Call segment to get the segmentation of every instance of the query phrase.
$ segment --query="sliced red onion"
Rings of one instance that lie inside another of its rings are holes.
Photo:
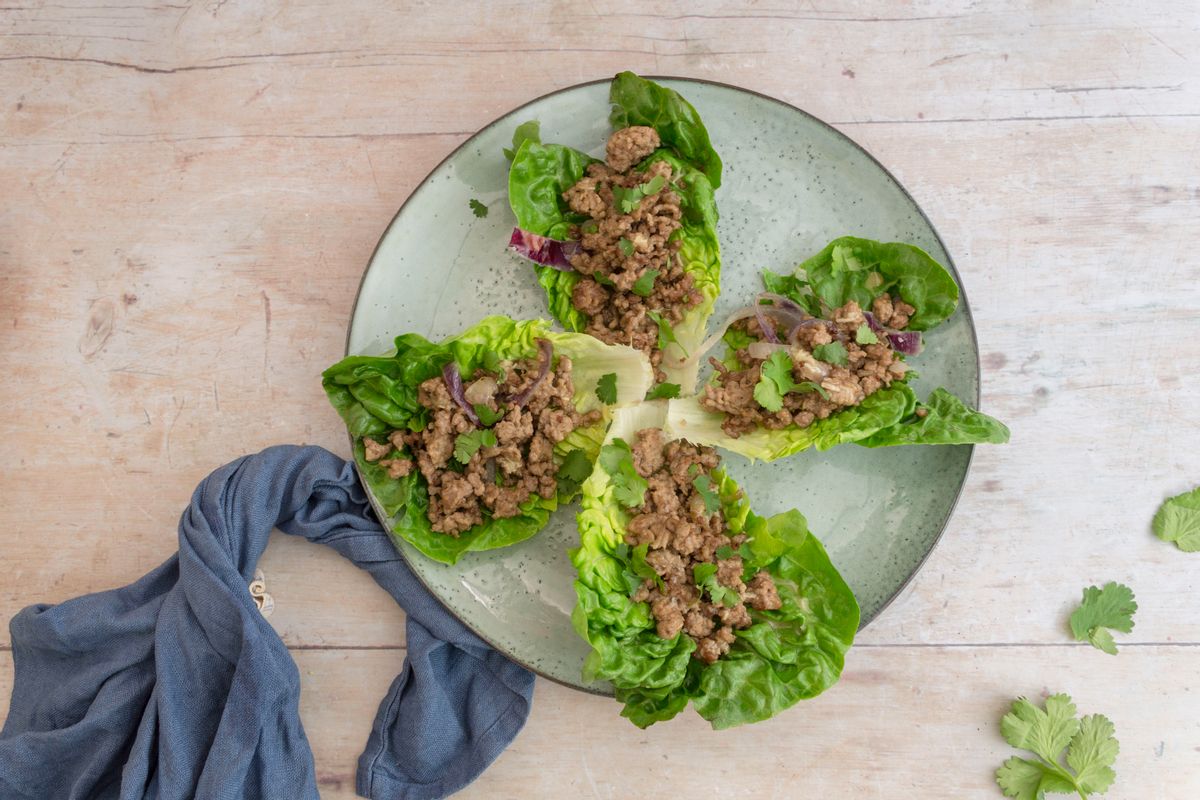
[[[773,343],[762,341],[751,342],[747,347],[748,353],[752,358],[766,360],[775,352],[780,351],[787,351],[790,349],[789,345],[781,343]]]
[[[572,271],[570,259],[580,251],[580,243],[573,240],[561,241],[538,235],[515,227],[509,241],[509,249],[522,256],[542,265],[562,271]]]
[[[863,314],[871,330],[877,333],[885,333],[886,329],[878,321],[872,312],[864,311]]]
[[[922,341],[921,332],[915,331],[889,332],[887,334],[889,341],[895,351],[908,355],[916,355],[920,353],[922,348]]]
[[[755,304],[755,316],[764,340],[771,343],[778,343],[779,341],[774,328],[774,324],[767,320],[767,316],[764,312],[764,306],[760,304]]]
[[[452,361],[444,366],[442,372],[444,381],[452,398],[468,418],[476,425],[481,425],[480,421],[474,410],[465,398],[462,379],[456,362]]]
[[[525,404],[536,390],[546,379],[550,373],[553,357],[553,347],[550,341],[545,339],[539,339],[537,342],[540,354],[540,361],[539,374],[530,386],[517,395],[507,398],[506,402],[519,408]]]

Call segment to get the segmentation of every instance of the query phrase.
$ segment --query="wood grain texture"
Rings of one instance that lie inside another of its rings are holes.
[[[364,263],[395,209],[445,153],[491,119],[541,93],[626,69],[727,81],[782,98],[837,124],[885,163],[929,213],[961,270],[982,345],[985,408],[1011,424],[1010,446],[979,449],[969,484],[939,548],[899,600],[865,632],[846,679],[832,694],[766,725],[715,736],[689,718],[641,734],[616,717],[614,706],[542,681],[529,728],[466,797],[627,796],[662,775],[674,794],[738,796],[994,797],[990,771],[1007,756],[995,726],[1008,698],[1066,689],[1085,709],[1113,716],[1123,745],[1113,798],[1190,798],[1200,793],[1200,701],[1187,683],[1200,667],[1200,598],[1194,560],[1151,537],[1148,522],[1161,499],[1200,483],[1200,336],[1200,12],[1190,0],[1125,3],[874,2],[819,9],[812,3],[478,3],[465,12],[415,3],[5,1],[0,13],[0,387],[0,618],[33,601],[51,602],[132,581],[174,552],[176,519],[197,481],[220,463],[278,442],[318,443],[346,455],[342,429],[321,395],[317,373],[341,354],[347,317]],[[326,796],[352,797],[352,768],[379,700],[403,656],[403,613],[365,576],[326,551],[278,535],[262,562],[277,609],[271,620],[295,652],[305,678],[304,712]],[[1085,584],[1126,581],[1138,595],[1137,625],[1117,659],[1066,643],[1065,619]],[[7,709],[12,659],[0,652],[0,715]],[[711,764],[747,763],[736,775]]]

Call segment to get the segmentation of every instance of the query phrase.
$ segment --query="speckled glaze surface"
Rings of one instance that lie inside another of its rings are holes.
[[[439,165],[407,201],[384,234],[364,275],[348,334],[347,353],[372,354],[387,352],[395,335],[412,331],[436,339],[455,333],[489,314],[547,318],[543,294],[528,264],[504,251],[514,220],[506,200],[507,163],[502,155],[517,123],[540,119],[543,141],[564,143],[600,156],[608,133],[607,81],[561,90],[517,109],[479,132]],[[726,166],[718,197],[723,262],[722,291],[713,319],[718,321],[760,289],[759,270],[787,271],[835,237],[848,234],[916,244],[954,270],[933,227],[903,188],[859,146],[821,121],[776,100],[728,86],[688,80],[660,78],[697,107]],[[955,504],[971,460],[971,446],[867,449],[846,445],[824,453],[808,452],[771,464],[749,464],[739,456],[727,456],[726,469],[742,484],[759,514],[770,515],[793,507],[801,510],[858,597],[865,626],[901,590],[931,552]],[[576,544],[575,507],[560,508],[542,534],[508,549],[466,555],[455,567],[441,566],[404,543],[401,549],[419,577],[450,610],[501,651],[549,678],[593,692],[610,692],[606,685],[584,683],[580,671],[589,649],[571,627],[573,571],[566,552]],[[926,350],[909,362],[921,375],[913,384],[920,397],[940,385],[977,406],[979,370],[974,330],[965,296],[954,317],[926,337]],[[467,204],[475,197],[490,206],[487,218],[476,218]]]

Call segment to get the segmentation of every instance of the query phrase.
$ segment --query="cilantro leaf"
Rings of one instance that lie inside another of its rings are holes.
[[[810,381],[804,381],[795,384],[794,391],[802,393],[814,391],[821,395],[825,400],[829,400],[829,394],[822,386],[817,383]]]
[[[565,456],[556,474],[558,480],[559,490],[561,494],[571,495],[578,491],[582,483],[590,476],[593,467],[584,450],[576,449],[568,452]]]
[[[629,188],[619,187],[613,187],[614,204],[624,213],[632,213],[638,206],[643,198],[657,194],[666,184],[665,178],[661,175],[657,175],[645,183]]]
[[[1109,582],[1102,588],[1092,586],[1084,589],[1082,603],[1070,616],[1070,627],[1077,641],[1086,640],[1099,649],[1112,655],[1117,655],[1117,649],[1111,634],[1112,630],[1129,633],[1135,625],[1132,618],[1138,607],[1131,589],[1123,584]]]
[[[610,476],[614,500],[627,508],[635,508],[643,505],[648,484],[645,478],[639,475],[634,466],[630,447],[623,439],[617,438],[613,442],[602,447],[598,459],[601,466]]]
[[[635,248],[632,242],[626,238],[623,237],[618,240],[618,246],[621,252],[625,257],[629,257],[633,255]]]
[[[630,290],[635,294],[642,297],[649,297],[653,290],[654,284],[656,279],[659,274],[659,270],[651,269],[647,269],[642,276],[637,279]]]
[[[496,376],[498,381],[503,381],[506,376],[506,370],[503,368],[500,357],[493,351],[487,351],[483,353],[482,366],[484,370],[491,373]]]
[[[707,475],[698,475],[693,479],[692,484],[693,488],[700,494],[704,502],[706,513],[711,516],[717,512],[720,508],[720,499],[718,494],[713,488],[713,483],[711,477]]]
[[[1180,550],[1187,552],[1200,552],[1200,487],[1166,500],[1154,516],[1152,526],[1155,535],[1162,540],[1174,542]]]
[[[1035,753],[1039,757],[1038,761],[1014,756],[1005,761],[994,775],[1005,796],[1024,800],[1041,800],[1047,792],[1076,793],[1082,798],[1105,792],[1116,777],[1112,767],[1119,750],[1112,723],[1102,715],[1088,715],[1077,721],[1075,706],[1066,694],[1058,694],[1047,698],[1044,710],[1023,697],[1014,701],[1011,712],[1001,720],[1001,733],[1012,746]],[[1062,762],[1062,752],[1066,748],[1066,766]]]
[[[468,464],[481,447],[494,447],[497,441],[494,431],[486,430],[474,430],[459,434],[455,441],[454,452],[454,459],[462,464]]]
[[[838,366],[846,366],[848,363],[848,355],[845,347],[840,341],[835,341],[830,343],[816,346],[812,351],[813,356],[818,360]]]
[[[657,312],[648,310],[647,314],[651,320],[655,322],[658,327],[658,332],[657,349],[662,350],[670,343],[676,343],[684,353],[685,359],[687,355],[686,351],[679,342],[671,325],[664,316]]]
[[[785,351],[774,351],[761,367],[760,378],[753,391],[754,399],[765,409],[772,412],[779,412],[782,408],[783,395],[797,388],[792,376],[793,361]]]
[[[615,287],[615,283],[610,279],[603,275],[599,271],[595,271],[593,277],[593,279],[598,283],[604,286],[611,287]]]
[[[720,603],[728,607],[736,606],[741,599],[736,590],[731,589],[719,583],[716,577],[718,566],[714,563],[707,562],[696,565],[693,569],[693,576],[695,584],[706,591],[714,603]]]
[[[477,199],[473,198],[469,200],[469,206],[477,218],[483,218],[487,217],[489,210],[488,206]]]
[[[680,384],[666,383],[661,383],[652,388],[646,395],[645,400],[666,399],[679,398],[681,389]]]
[[[481,423],[485,426],[490,427],[504,418],[506,411],[504,405],[495,411],[491,410],[486,404],[473,404],[473,408]]]
[[[617,377],[616,373],[608,373],[601,376],[598,381],[595,391],[597,398],[603,403],[610,405],[616,403],[617,399]]]
[[[530,141],[540,144],[540,122],[537,120],[529,120],[517,126],[512,137],[512,148],[503,148],[503,153],[508,160],[513,160],[516,152],[525,141]]]
[[[625,545],[629,559],[629,564],[624,571],[625,582],[630,588],[631,593],[637,590],[646,579],[652,581],[662,588],[664,583],[662,578],[646,559],[650,543],[643,543],[629,550],[628,545]]]
[[[878,337],[867,323],[864,323],[857,328],[855,339],[857,344],[862,345],[875,344],[879,343]]]
[[[715,550],[715,554],[718,559],[722,560],[730,558],[734,555],[734,551],[730,545],[723,545]]]

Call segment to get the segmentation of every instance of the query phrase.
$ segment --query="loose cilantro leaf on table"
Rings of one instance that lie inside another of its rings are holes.
[[[540,122],[537,120],[529,120],[517,126],[512,137],[513,148],[503,148],[503,152],[507,160],[513,160],[517,151],[525,141],[531,141],[540,145]]]
[[[1083,589],[1082,605],[1070,616],[1070,627],[1077,641],[1087,641],[1097,648],[1115,656],[1118,651],[1110,631],[1129,633],[1134,626],[1133,615],[1138,607],[1131,589],[1123,584],[1109,582],[1102,589],[1094,586]]]
[[[597,398],[603,403],[610,405],[616,403],[617,397],[617,377],[615,373],[608,373],[601,376],[598,381],[595,391]]]
[[[848,363],[848,355],[845,346],[840,342],[836,341],[827,344],[819,345],[813,348],[812,354],[817,359],[838,366],[846,366]]]
[[[660,274],[658,270],[652,269],[647,269],[635,282],[630,290],[635,294],[642,297],[649,297],[652,292],[656,278]]]
[[[477,199],[473,198],[469,200],[469,206],[477,218],[483,218],[487,217],[489,210],[488,206]]]
[[[1076,709],[1070,697],[1063,693],[1047,697],[1044,709],[1024,698],[1018,698],[1001,721],[1001,732],[1007,742],[1014,747],[1037,754],[1037,760],[1012,756],[995,772],[996,780],[1005,796],[1025,800],[1043,800],[1045,793],[1076,793],[1085,800],[1091,795],[1106,792],[1116,776],[1112,768],[1119,750],[1113,725],[1105,716],[1097,714],[1075,719]],[[1062,764],[1062,752],[1066,748],[1066,764]]]
[[[626,508],[635,508],[643,505],[648,484],[646,480],[638,474],[634,466],[630,447],[623,439],[617,438],[610,444],[602,446],[599,456],[600,465],[610,476],[614,499]]]
[[[773,352],[761,366],[760,379],[752,393],[757,403],[768,411],[777,412],[781,410],[783,395],[795,389],[796,385],[792,377],[793,362],[787,353],[781,350]]]
[[[556,474],[560,492],[568,495],[578,491],[582,484],[590,475],[592,471],[592,464],[583,450],[576,449],[568,452],[565,456]]]
[[[473,430],[461,434],[456,438],[454,448],[454,459],[462,464],[468,464],[481,447],[494,447],[497,443],[496,434],[490,430]]]
[[[696,565],[693,569],[693,576],[696,585],[707,591],[714,603],[721,603],[728,607],[734,607],[741,599],[736,591],[720,584],[716,577],[718,566],[714,563],[703,563]]]
[[[1178,548],[1186,552],[1200,552],[1200,487],[1166,500],[1155,515],[1152,525],[1155,535],[1162,540],[1174,542]]]
[[[680,397],[681,388],[680,384],[670,383],[663,383],[657,385],[648,392],[645,398],[646,400],[665,399],[672,399]]]
[[[506,409],[502,406],[496,411],[492,411],[486,404],[473,404],[473,408],[482,425],[490,427],[505,417]]]

